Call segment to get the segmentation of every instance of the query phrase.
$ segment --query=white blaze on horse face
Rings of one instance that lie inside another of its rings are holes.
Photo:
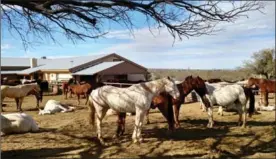
[[[165,91],[169,93],[174,99],[176,99],[180,97],[180,93],[174,81],[171,80],[166,78]]]

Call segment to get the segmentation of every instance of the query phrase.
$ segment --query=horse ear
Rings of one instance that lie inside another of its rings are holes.
[[[167,75],[167,79],[171,80],[172,79],[168,76]]]

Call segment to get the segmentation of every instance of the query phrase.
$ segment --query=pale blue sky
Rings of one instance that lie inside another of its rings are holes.
[[[46,56],[50,58],[55,58],[69,56],[80,56],[112,53],[114,52],[146,67],[151,68],[171,68],[210,69],[232,69],[242,65],[243,61],[249,59],[252,54],[262,49],[275,47],[275,2],[267,2],[266,8],[262,11],[266,14],[263,14],[257,11],[248,13],[249,18],[244,17],[240,18],[234,23],[226,23],[219,26],[225,30],[212,35],[195,37],[188,39],[184,37],[182,41],[176,41],[172,47],[173,39],[165,29],[161,29],[160,32],[152,30],[156,34],[153,36],[148,29],[143,17],[138,14],[133,14],[137,25],[134,38],[127,30],[116,24],[107,25],[106,27],[110,28],[110,32],[106,37],[95,40],[89,39],[84,42],[80,40],[77,44],[73,44],[64,37],[57,35],[56,39],[62,46],[46,41],[40,44],[34,45],[26,51],[22,46],[19,38],[11,36],[7,28],[2,23],[1,52],[1,57],[37,57]]]

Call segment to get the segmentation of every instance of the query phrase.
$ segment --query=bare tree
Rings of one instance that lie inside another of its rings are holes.
[[[199,1],[167,0],[140,1],[122,0],[111,0],[109,1],[101,0],[17,0],[1,0],[2,24],[6,25],[12,33],[14,30],[20,37],[23,42],[24,46],[27,46],[33,37],[44,40],[47,36],[55,42],[54,34],[59,33],[64,34],[68,39],[73,41],[78,40],[84,40],[87,38],[97,38],[103,36],[108,32],[105,27],[107,21],[112,21],[120,24],[128,29],[132,34],[134,26],[135,16],[134,12],[138,12],[143,15],[148,23],[150,28],[153,26],[157,28],[166,27],[170,34],[175,38],[198,36],[211,33],[218,30],[215,26],[221,22],[232,22],[242,16],[246,16],[246,12],[251,11],[260,10],[264,7],[261,2],[253,1],[245,1],[241,2],[235,1]],[[230,9],[224,9],[223,4],[230,4]]]

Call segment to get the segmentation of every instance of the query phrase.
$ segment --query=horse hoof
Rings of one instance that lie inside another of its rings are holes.
[[[142,139],[141,137],[139,140],[139,143],[143,143],[144,141],[143,137]]]
[[[177,129],[180,128],[180,124],[175,124],[175,128]]]
[[[137,139],[134,139],[133,142],[133,144],[140,144]]]

